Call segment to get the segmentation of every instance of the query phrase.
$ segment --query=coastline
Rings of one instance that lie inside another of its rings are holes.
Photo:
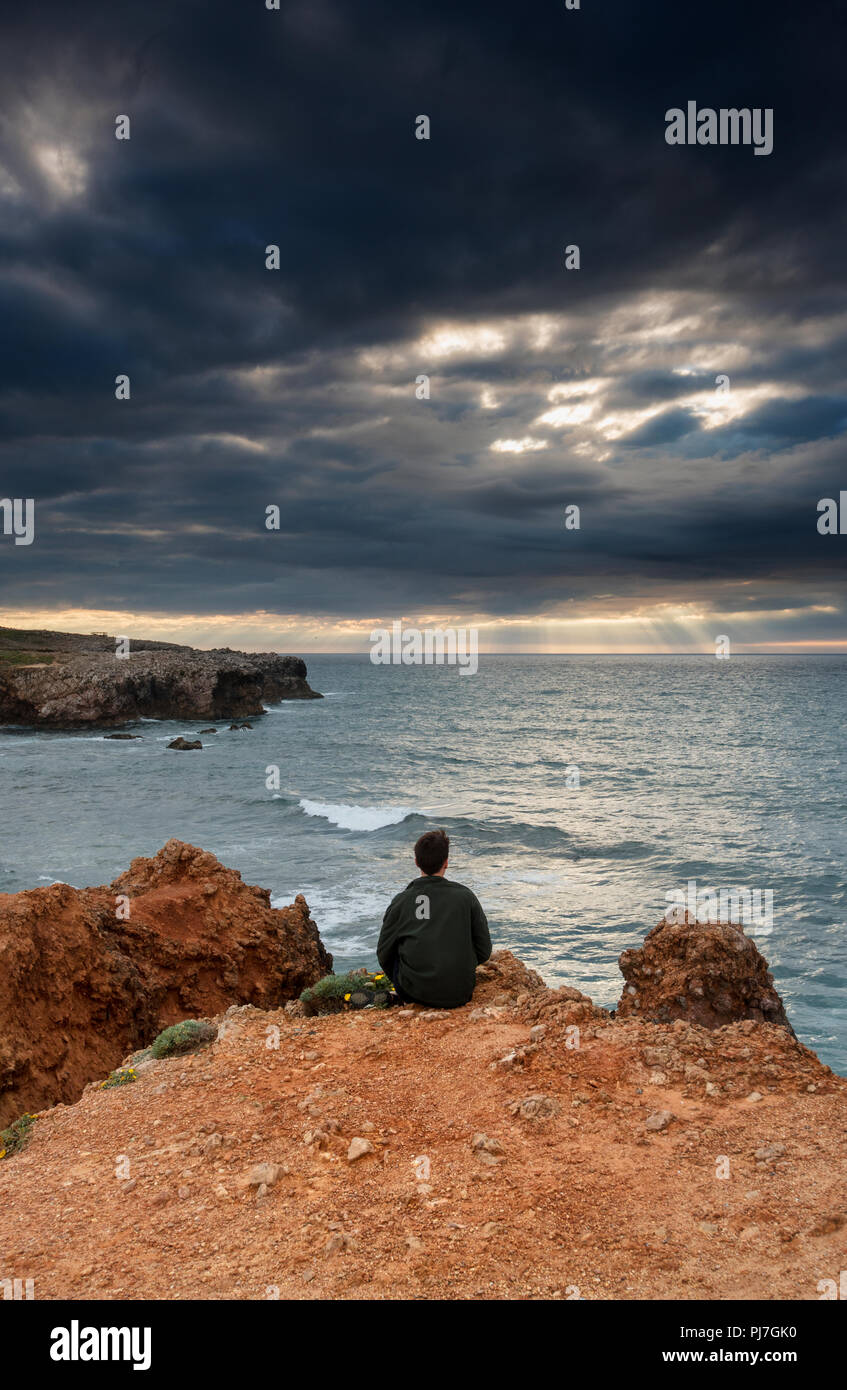
[[[832,1139],[847,1128],[847,1086],[782,1024],[745,1016],[719,1025],[614,1016],[571,987],[552,989],[508,951],[497,951],[479,973],[472,1003],[450,1012],[409,1007],[306,1017],[295,985],[280,983],[278,1004],[235,1003],[208,1016],[210,1042],[188,1055],[160,1057],[128,1050],[121,1063],[127,1085],[91,1079],[77,1099],[38,1111],[26,1147],[0,1163],[0,1237],[9,1271],[34,1280],[38,1298],[177,1299],[437,1299],[815,1299],[820,1281],[838,1276],[847,1214],[842,1201],[847,1161]],[[232,911],[222,887],[276,928],[265,890],[250,887],[204,852],[172,841],[152,860],[137,860],[114,885],[171,913],[189,898],[215,934]],[[757,951],[752,970],[715,980],[716,997],[737,984],[737,1006],[761,1012],[768,991]],[[189,953],[169,955],[170,967],[194,980],[203,942],[197,938]],[[659,924],[689,951],[709,934],[689,924]],[[308,906],[299,898],[298,914],[287,920],[295,944],[311,931]],[[720,945],[716,937],[691,965],[697,975]],[[12,895],[38,904],[54,889]],[[63,1240],[54,1245],[56,1214],[61,1212]],[[248,969],[243,990],[257,987]],[[644,995],[645,1010],[663,1006]],[[184,933],[175,923],[173,949]]]
[[[565,1022],[535,1023],[533,1005],[495,1004],[504,982],[494,978],[469,1006],[448,1016],[410,1009],[299,1019],[282,1010],[231,1009],[215,1020],[224,1035],[200,1054],[150,1063],[134,1084],[105,1092],[93,1083],[75,1105],[55,1107],[38,1120],[26,1151],[0,1166],[0,1235],[10,1272],[27,1271],[41,1299],[159,1299],[624,1299],[816,1299],[820,1280],[837,1276],[843,1257],[844,1158],[834,1155],[830,1137],[844,1129],[846,1086],[774,1025],[732,1024],[712,1068],[762,1086],[761,1097],[706,1098],[700,1085],[670,1070],[660,1079],[648,1058],[657,1046],[691,1066],[702,1056],[707,1030],[676,1025],[592,1023],[580,1050],[567,1049]],[[353,1138],[364,1140],[363,1157],[349,1160]],[[650,1129],[656,1115],[673,1114],[664,1129]],[[54,1223],[61,1211],[63,1241],[54,1245]],[[533,1046],[516,1066],[501,1059]],[[14,1212],[29,1212],[25,1230]]]
[[[143,719],[243,719],[264,714],[266,701],[321,699],[321,695],[308,685],[306,664],[299,658],[270,652],[250,653],[223,648],[206,650],[130,637],[0,628],[0,724],[15,727],[61,730],[115,728]]]

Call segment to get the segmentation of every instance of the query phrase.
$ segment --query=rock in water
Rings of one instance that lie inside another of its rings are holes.
[[[167,748],[182,751],[189,751],[201,749],[203,746],[201,740],[187,740],[182,736],[180,736],[167,744]]]
[[[331,971],[332,964],[301,894],[289,908],[272,909],[268,890],[244,884],[239,873],[221,865],[213,855],[173,839],[152,858],[137,858],[112,885],[77,890],[63,883],[0,897],[0,1128],[26,1111],[77,1099],[86,1083],[103,1077],[133,1051],[149,1044],[164,1028],[188,1018],[210,1017],[236,1002],[273,1010]],[[116,918],[118,896],[128,900],[129,918]]]
[[[618,961],[626,982],[618,1007],[617,1018],[636,1018],[663,1023],[679,1019],[712,1029],[744,1019],[777,1024],[793,1032],[764,957],[740,925],[722,923],[702,924],[687,920],[679,923],[662,921],[648,933],[641,948],[624,950]]]
[[[115,638],[0,628],[0,648],[16,647],[43,659],[31,665],[0,666],[0,723],[57,728],[123,724],[142,717],[179,720],[240,719],[261,714],[267,701],[322,698],[307,684],[305,663],[297,657],[266,653],[251,654],[225,649],[202,650],[171,644],[132,639],[127,656],[116,656]]]

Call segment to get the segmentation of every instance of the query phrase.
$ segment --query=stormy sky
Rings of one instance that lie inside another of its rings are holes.
[[[371,627],[393,621],[478,625],[483,650],[708,650],[719,632],[744,651],[844,650],[846,536],[818,534],[818,501],[847,489],[843,37],[833,4],[644,3],[599,0],[400,4],[395,0],[231,0],[76,1],[5,9],[0,130],[0,497],[35,499],[35,542],[0,534],[0,621],[280,649],[363,650]],[[761,158],[749,147],[666,144],[665,111],[697,105],[773,109],[773,152]],[[117,375],[130,377],[130,400],[115,399]],[[280,270],[266,269],[266,246],[280,247]],[[116,140],[116,117],[129,116],[130,139]],[[280,507],[280,530],[265,527],[268,506]],[[565,528],[565,508],[576,505],[580,529]],[[429,116],[430,139],[415,138],[419,116]],[[579,247],[579,268],[567,269],[566,246]]]

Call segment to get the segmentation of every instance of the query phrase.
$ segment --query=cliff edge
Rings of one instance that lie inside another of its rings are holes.
[[[308,685],[306,664],[299,658],[268,653],[244,653],[225,648],[205,651],[184,646],[131,639],[127,656],[117,655],[116,639],[102,634],[83,635],[0,628],[0,723],[52,728],[110,727],[142,718],[171,719],[233,719],[260,715],[267,701],[322,698]]]
[[[333,967],[302,895],[288,908],[272,909],[268,890],[244,884],[239,873],[223,866],[211,853],[172,839],[153,858],[138,858],[111,885],[77,890],[63,883],[0,897],[0,1128],[26,1110],[77,1099],[86,1083],[111,1071],[128,1051],[149,1044],[161,1029],[188,1017],[215,1013],[235,1002],[271,1008],[292,999]]]
[[[480,968],[473,1002],[453,1012],[398,1007],[305,1018],[300,1005],[235,1004],[211,1018],[213,1041],[186,1056],[126,1055],[121,1085],[92,1081],[75,1105],[56,1105],[36,1116],[26,1148],[0,1163],[0,1240],[6,1278],[32,1279],[36,1298],[144,1299],[818,1299],[837,1286],[844,1251],[847,1087],[782,1025],[746,1017],[710,1027],[695,1021],[614,1017],[573,987],[551,988],[506,950]],[[158,905],[171,942],[182,940],[185,919],[171,894],[184,879],[174,850],[133,867],[113,885]],[[192,851],[192,883],[202,896],[218,872]],[[696,956],[698,928],[687,924],[687,959]],[[167,990],[169,1019],[185,1006]]]

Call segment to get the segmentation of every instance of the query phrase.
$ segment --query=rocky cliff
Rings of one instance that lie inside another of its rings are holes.
[[[573,988],[551,989],[506,951],[482,968],[472,1004],[451,1012],[410,1008],[300,1018],[295,1008],[232,1007],[219,1018],[216,1040],[191,1056],[136,1060],[135,1080],[111,1090],[93,1082],[76,1105],[55,1107],[36,1119],[24,1150],[0,1162],[0,1244],[5,1278],[33,1279],[35,1299],[561,1300],[815,1299],[834,1296],[844,1263],[845,1205],[847,1086],[781,1027],[746,1019],[719,1027],[613,1019]]]
[[[326,953],[302,895],[289,908],[271,909],[268,890],[247,885],[236,871],[223,867],[213,855],[173,839],[151,859],[139,858],[112,885],[78,890],[60,884],[0,897],[0,1127],[27,1110],[57,1102],[76,1100],[86,1083],[109,1072],[129,1050],[148,1044],[162,1028],[185,1018],[214,1014],[233,1002],[274,1009],[330,971],[332,958]]]
[[[131,640],[128,656],[117,656],[115,639],[98,634],[88,636],[0,628],[0,723],[59,728],[119,725],[142,717],[168,719],[232,719],[260,715],[266,703],[280,700],[321,698],[308,684],[306,664],[299,658],[271,653],[250,654],[226,649],[199,650],[171,644]]]
[[[739,1020],[774,1023],[790,1030],[790,1025],[766,961],[741,926],[729,923],[699,923],[685,915],[682,922],[663,920],[648,933],[641,947],[623,952],[618,962],[626,983],[618,1008],[619,1018],[636,1017],[657,1022],[671,1022],[678,1018],[713,1029]]]

